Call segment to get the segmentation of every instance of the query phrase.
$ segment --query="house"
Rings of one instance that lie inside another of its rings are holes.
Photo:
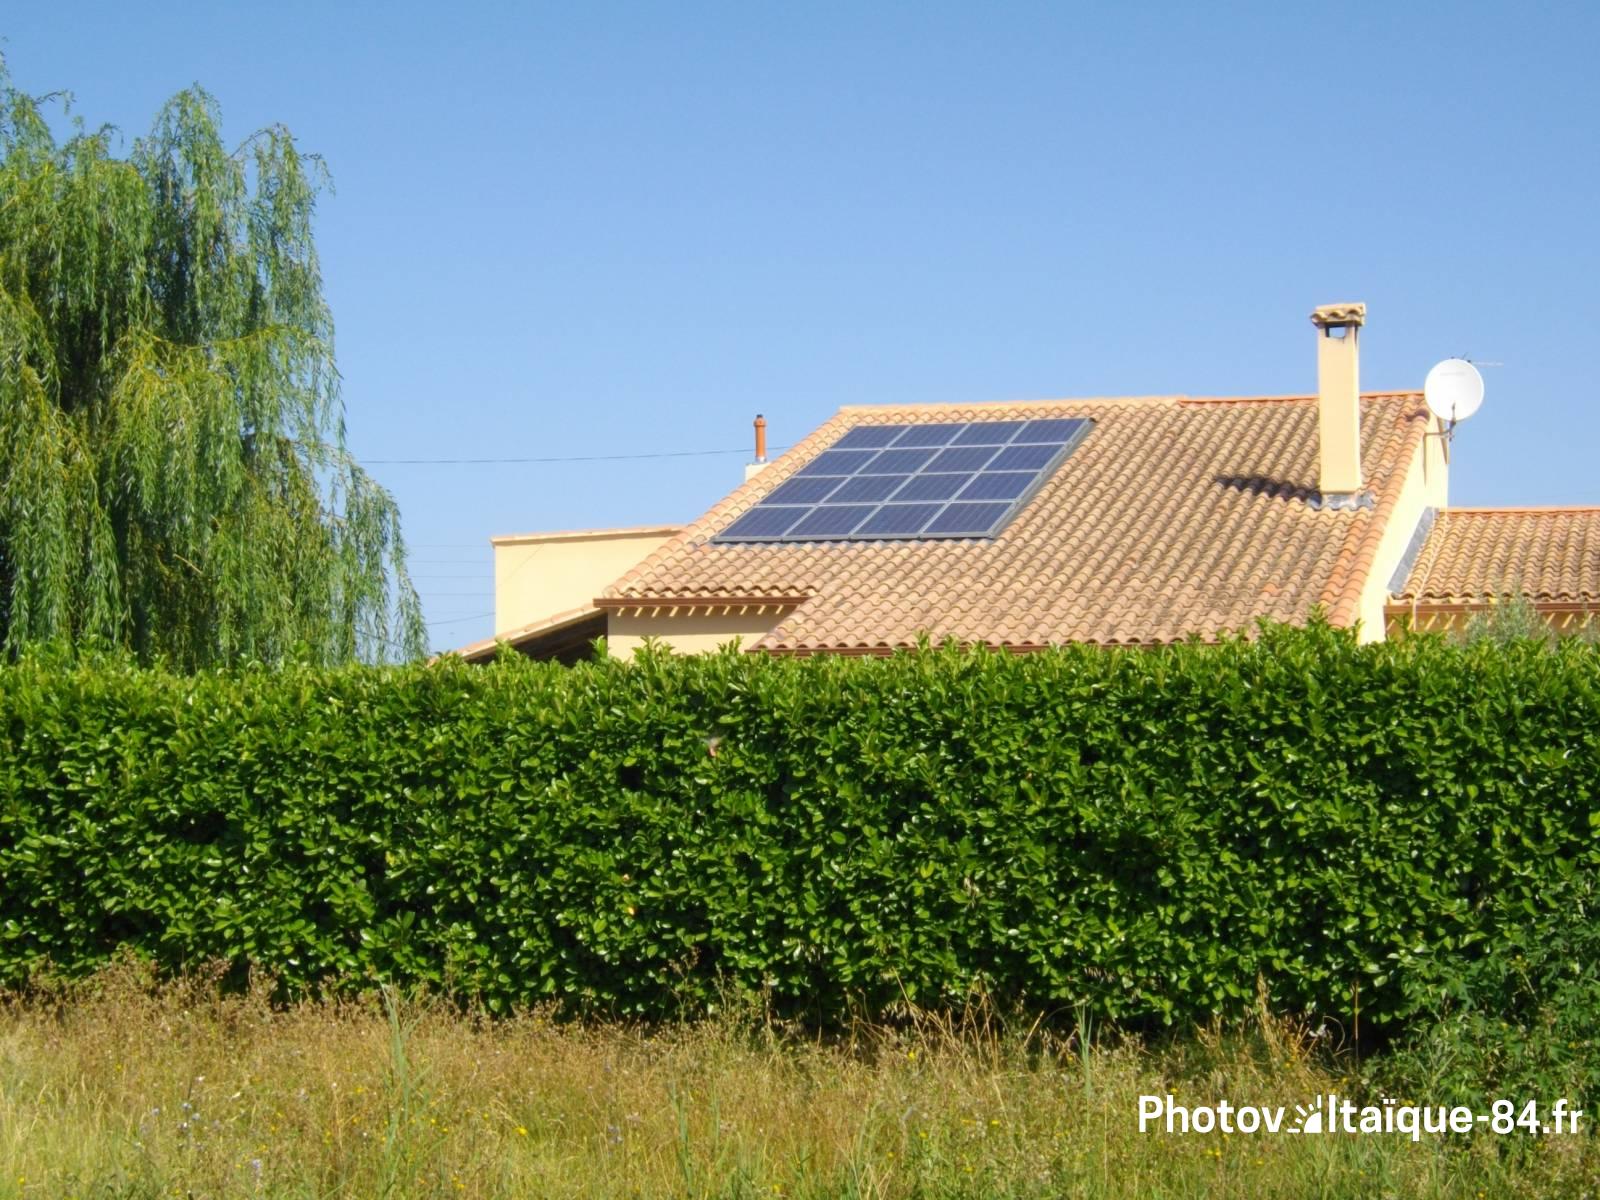
[[[686,652],[710,650],[737,638],[744,649],[778,653],[886,653],[927,637],[1022,651],[1065,642],[1149,645],[1249,631],[1260,617],[1296,624],[1316,611],[1374,641],[1404,628],[1451,628],[1512,595],[1524,596],[1559,630],[1576,630],[1600,604],[1600,509],[1450,509],[1447,501],[1450,429],[1429,411],[1421,391],[1359,392],[1359,353],[1366,306],[1346,303],[1314,310],[1319,392],[1301,396],[1202,398],[1172,396],[845,408],[774,462],[764,461],[764,422],[757,418],[757,454],[744,483],[690,525],[495,538],[496,636],[458,652],[472,661],[492,657],[500,640],[533,657],[573,660],[600,634],[622,655],[653,638]]]

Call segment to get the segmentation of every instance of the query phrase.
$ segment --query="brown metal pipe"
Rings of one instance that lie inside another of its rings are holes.
[[[754,462],[763,463],[767,462],[766,449],[766,429],[767,423],[763,415],[759,414],[754,419],[755,447],[755,455]]]

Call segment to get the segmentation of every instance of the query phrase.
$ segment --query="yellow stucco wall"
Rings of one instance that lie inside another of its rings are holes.
[[[507,632],[558,613],[585,607],[607,587],[679,531],[676,527],[643,527],[637,528],[504,536],[491,538],[494,554],[495,592],[495,632]]]
[[[1343,336],[1337,337],[1322,329],[1318,329],[1319,435],[1320,491],[1325,494],[1354,494],[1363,487],[1359,430],[1360,409],[1359,392],[1359,323],[1342,328]]]
[[[1381,538],[1371,572],[1364,586],[1358,611],[1360,641],[1382,641],[1386,633],[1385,607],[1389,596],[1389,583],[1408,547],[1426,507],[1441,509],[1447,505],[1448,471],[1443,437],[1426,436],[1406,469],[1399,497]],[[1429,435],[1440,432],[1440,422],[1430,417]]]
[[[1387,611],[1388,631],[1391,638],[1414,632],[1461,634],[1467,632],[1477,618],[1492,616],[1494,604],[1475,605],[1465,611],[1453,606],[1420,605],[1414,609],[1404,604],[1396,604]],[[1532,607],[1557,637],[1581,636],[1600,630],[1600,613],[1569,605],[1539,604],[1535,602]]]
[[[740,637],[742,648],[748,649],[781,621],[784,612],[773,606],[762,611],[736,612],[725,614],[632,615],[613,612],[608,615],[607,645],[611,655],[627,658],[650,637],[670,645],[675,651],[688,654],[714,651],[736,637]]]

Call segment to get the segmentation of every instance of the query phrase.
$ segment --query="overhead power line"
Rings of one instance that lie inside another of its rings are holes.
[[[727,449],[607,455],[554,456],[532,457],[364,459],[368,465],[521,465],[679,458],[751,453],[748,448],[738,449]],[[776,445],[772,450],[781,451],[789,447]]]
[[[494,615],[492,611],[483,613],[426,622],[429,628],[442,625],[448,625],[489,618]]]

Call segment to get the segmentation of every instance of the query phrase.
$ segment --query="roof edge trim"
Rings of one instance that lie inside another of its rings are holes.
[[[669,607],[688,608],[721,608],[745,606],[797,607],[810,600],[812,596],[780,595],[716,595],[673,596],[669,595],[627,596],[607,596],[595,598],[592,603],[596,610]]]
[[[653,536],[672,537],[683,531],[684,525],[649,525],[644,526],[581,530],[523,533],[491,536],[489,540],[493,546],[593,540]]]
[[[1422,548],[1436,522],[1439,509],[1428,505],[1423,511],[1403,553],[1388,583],[1388,591],[1391,596],[1402,594],[1409,582]]]
[[[1556,513],[1600,513],[1600,505],[1531,505],[1529,506],[1449,506],[1439,511],[1441,516],[1464,515],[1539,514]]]
[[[505,642],[514,646],[543,635],[556,632],[581,624],[603,614],[599,608],[591,606],[563,611],[509,630],[498,632],[490,637],[461,647],[441,652],[428,660],[431,662],[452,655],[470,660],[493,652],[500,642]]]

